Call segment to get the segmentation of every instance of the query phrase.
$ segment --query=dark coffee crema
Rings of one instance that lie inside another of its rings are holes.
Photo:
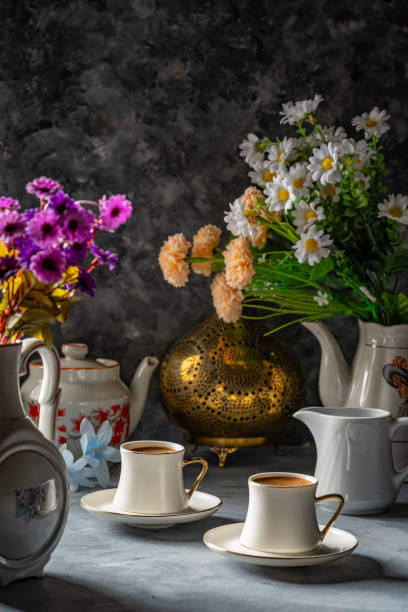
[[[253,482],[264,485],[268,485],[286,487],[292,487],[303,486],[313,484],[308,480],[303,478],[292,476],[262,476],[254,479],[253,478]]]
[[[131,452],[151,454],[163,454],[177,452],[174,448],[163,446],[147,445],[145,446],[141,446],[130,449],[132,451]]]

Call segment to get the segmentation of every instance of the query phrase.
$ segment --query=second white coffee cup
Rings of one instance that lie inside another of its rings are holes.
[[[112,504],[121,511],[136,514],[166,514],[179,512],[188,507],[189,500],[207,472],[208,464],[206,460],[201,458],[195,458],[184,461],[185,450],[183,446],[172,442],[150,440],[134,441],[122,444],[120,449],[122,463],[119,483]],[[193,463],[201,463],[203,467],[192,488],[186,494],[183,478],[183,467]]]

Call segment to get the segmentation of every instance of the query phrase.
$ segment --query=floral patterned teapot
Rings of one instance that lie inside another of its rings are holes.
[[[104,421],[108,420],[113,429],[112,445],[118,446],[127,439],[139,422],[143,412],[152,374],[159,362],[157,358],[148,356],[141,361],[135,373],[129,390],[120,378],[119,363],[113,360],[99,358],[95,360],[87,359],[88,345],[80,343],[63,344],[62,349],[64,356],[61,360],[61,397],[57,414],[56,433],[56,444],[67,444],[68,449],[77,457],[81,455],[80,442],[80,425],[83,418],[87,417],[97,430]],[[20,389],[27,414],[37,423],[39,415],[39,404],[38,400],[43,370],[41,362],[33,361],[29,366],[29,376]]]

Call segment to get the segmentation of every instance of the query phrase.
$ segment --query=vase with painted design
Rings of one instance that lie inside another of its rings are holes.
[[[59,393],[60,374],[58,353],[39,340],[29,339],[13,344],[0,344],[0,558],[0,585],[4,586],[17,579],[43,575],[44,567],[63,533],[69,504],[69,479],[64,460],[54,443],[55,435],[55,422]],[[38,428],[25,415],[20,394],[19,375],[33,352],[38,352],[43,360],[44,375],[39,397],[39,424]]]

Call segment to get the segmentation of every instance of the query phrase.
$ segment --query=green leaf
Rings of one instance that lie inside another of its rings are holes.
[[[401,247],[397,247],[392,254],[388,255],[384,258],[384,272],[389,275],[396,274],[400,273],[408,269],[408,249]]]
[[[334,268],[334,262],[331,256],[325,257],[327,258],[322,258],[320,262],[312,267],[312,270],[310,276],[310,281],[314,282],[323,280]]]
[[[408,297],[403,293],[401,293],[396,296],[397,298],[398,323],[408,324]]]

